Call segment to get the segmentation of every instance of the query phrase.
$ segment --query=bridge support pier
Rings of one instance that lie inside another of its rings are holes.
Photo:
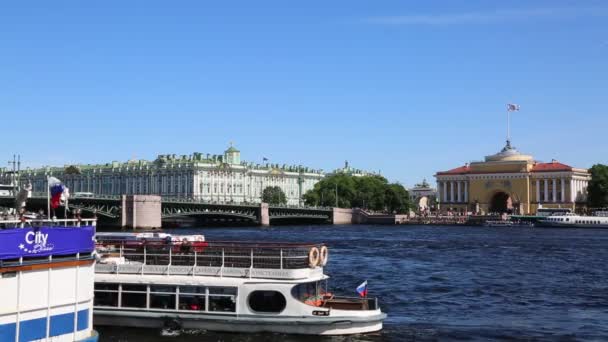
[[[353,209],[337,208],[333,208],[332,213],[332,224],[337,225],[343,225],[352,224],[353,222]]]
[[[121,220],[121,226],[124,228],[140,229],[161,228],[161,197],[154,195],[122,195],[121,198],[122,205]]]
[[[269,205],[266,203],[261,203],[260,206],[259,221],[261,226],[269,226],[270,224]]]

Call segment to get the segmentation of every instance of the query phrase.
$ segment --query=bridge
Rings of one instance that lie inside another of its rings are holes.
[[[192,218],[207,220],[214,222],[241,222],[261,225],[278,224],[285,222],[343,223],[343,213],[329,207],[290,206],[282,205],[269,205],[265,203],[223,203],[202,201],[197,199],[164,197],[153,195],[143,195],[113,196],[96,195],[89,197],[71,197],[68,202],[69,213],[81,212],[83,216],[90,217],[95,216],[107,224],[126,227],[143,228],[159,227],[160,225]],[[27,202],[27,209],[32,212],[47,211],[47,193],[32,193]],[[11,196],[0,196],[0,207],[11,208],[15,206],[15,199]],[[57,211],[57,216],[63,216],[65,208],[61,207]]]

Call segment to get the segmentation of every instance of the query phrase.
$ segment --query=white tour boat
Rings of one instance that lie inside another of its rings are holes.
[[[209,242],[201,235],[174,235],[159,233],[128,234],[122,233],[100,233],[97,237],[97,249],[100,259],[96,266],[94,319],[96,325],[128,326],[158,328],[167,327],[232,332],[270,332],[292,334],[331,335],[357,334],[379,331],[386,316],[380,309],[376,298],[360,297],[341,297],[330,293],[326,287],[328,276],[322,272],[328,258],[328,248],[321,244],[289,244],[229,242]]]
[[[98,335],[93,329],[93,315],[94,251],[95,220],[80,219],[54,220],[31,220],[22,215],[19,219],[9,218],[0,219],[0,342],[43,341],[65,342],[80,341],[98,341]]]
[[[555,215],[549,216],[539,220],[539,225],[546,227],[580,228],[608,228],[608,217],[604,216],[584,216],[573,214],[567,214],[563,215]]]

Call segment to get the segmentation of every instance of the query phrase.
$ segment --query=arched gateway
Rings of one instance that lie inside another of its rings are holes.
[[[513,213],[513,203],[510,195],[505,192],[500,191],[494,194],[490,200],[490,204],[489,211],[493,213]]]

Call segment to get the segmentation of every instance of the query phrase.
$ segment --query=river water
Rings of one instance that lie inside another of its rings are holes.
[[[409,226],[381,226],[356,225],[352,226],[294,226],[276,227],[180,229],[180,233],[203,233],[208,240],[282,241],[297,242],[326,242],[330,248],[330,259],[325,272],[331,276],[329,285],[335,294],[356,295],[355,287],[367,278],[369,285],[369,296],[379,296],[382,309],[389,315],[382,332],[370,335],[326,338],[269,334],[230,334],[199,331],[184,331],[176,334],[150,329],[96,327],[101,334],[101,341],[375,341],[424,341],[447,340],[480,341],[494,340],[569,341],[608,341],[608,230],[553,229]]]

